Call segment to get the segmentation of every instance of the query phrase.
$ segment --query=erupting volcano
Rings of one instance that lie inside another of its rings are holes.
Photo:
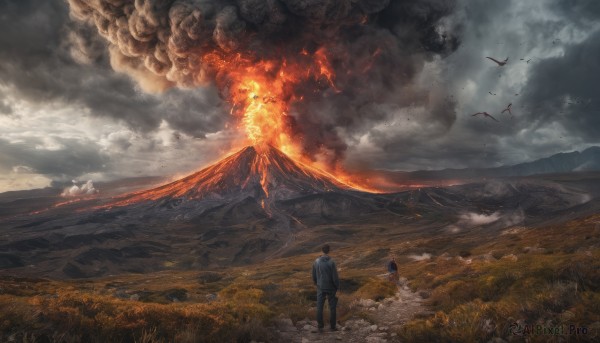
[[[345,178],[341,165],[347,145],[343,138],[344,126],[355,122],[353,111],[338,107],[359,96],[361,106],[375,102],[370,96],[379,93],[375,88],[363,92],[364,77],[375,69],[388,75],[386,63],[376,69],[376,62],[387,56],[383,47],[391,43],[387,39],[367,24],[389,5],[389,0],[332,2],[326,1],[305,2],[300,0],[280,1],[186,1],[182,0],[152,1],[69,0],[71,16],[87,30],[91,28],[108,43],[111,66],[116,70],[130,75],[145,91],[158,93],[173,88],[215,87],[222,101],[221,114],[233,116],[223,129],[244,135],[243,139],[234,139],[232,145],[238,148],[248,145],[269,145],[281,151],[297,162],[326,170],[339,179]],[[360,45],[360,54],[350,54]],[[329,113],[333,107],[340,113]],[[316,109],[310,106],[323,102]]]
[[[279,150],[269,145],[248,146],[212,165],[184,178],[160,187],[123,196],[111,205],[122,206],[147,201],[165,200],[174,199],[221,200],[225,198],[242,198],[251,197],[260,201],[264,205],[274,201],[294,198],[306,195],[324,193],[334,191],[350,190],[352,187],[338,180],[334,177],[320,170],[295,161],[287,156]]]
[[[348,181],[348,177],[337,168],[335,176],[321,170],[314,160],[303,155],[302,134],[294,130],[294,117],[288,115],[288,111],[297,103],[303,101],[305,91],[313,92],[328,89],[339,92],[334,83],[335,75],[323,48],[310,53],[304,50],[292,60],[264,60],[240,53],[230,54],[211,52],[202,57],[203,64],[207,66],[216,74],[216,81],[222,96],[231,106],[231,112],[238,120],[238,126],[246,135],[245,143],[252,144],[234,154],[185,178],[157,188],[125,196],[116,202],[116,207],[149,200],[170,199],[206,199],[239,196],[249,196],[260,201],[264,207],[273,201],[288,199],[299,196],[361,187]]]

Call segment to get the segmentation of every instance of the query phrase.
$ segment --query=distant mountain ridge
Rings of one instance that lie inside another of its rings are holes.
[[[562,173],[578,171],[600,171],[600,147],[595,146],[587,149],[581,152],[577,151],[565,153],[560,153],[530,162],[492,168],[476,168],[450,169],[427,171],[422,170],[410,172],[394,171],[380,171],[374,172],[393,181],[422,180],[459,179],[490,178],[517,177],[544,174]]]

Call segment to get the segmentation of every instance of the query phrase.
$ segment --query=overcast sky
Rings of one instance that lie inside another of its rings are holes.
[[[344,167],[400,170],[487,167],[524,162],[565,151],[581,150],[600,143],[600,0],[485,1],[481,0],[372,1],[360,0],[360,11],[371,11],[367,32],[379,38],[387,58],[361,81],[340,79],[343,93],[316,98],[298,110],[297,119],[307,132],[321,131],[316,140],[334,136]],[[46,187],[53,181],[78,180],[102,181],[135,176],[182,176],[213,161],[236,145],[241,135],[215,85],[183,85],[176,79],[152,88],[140,80],[141,75],[117,64],[110,43],[73,13],[67,0],[0,0],[0,191]],[[374,40],[351,39],[352,30],[340,35],[339,46],[350,53],[350,61]],[[299,0],[281,0],[283,10],[289,17],[302,16]],[[510,58],[503,68],[484,57]],[[242,18],[249,5],[262,1],[239,1]],[[499,122],[471,114],[483,111],[491,113]],[[511,102],[513,115],[499,113]],[[242,34],[255,26],[235,26]],[[176,0],[191,6],[203,2]],[[303,113],[310,113],[310,120],[303,121]]]

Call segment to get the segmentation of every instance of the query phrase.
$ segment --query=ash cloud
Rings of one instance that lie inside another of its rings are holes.
[[[414,120],[427,122],[434,134],[444,133],[453,125],[455,116],[453,103],[440,103],[440,97],[431,97],[426,89],[415,85],[415,80],[423,69],[426,62],[445,57],[458,47],[458,27],[447,20],[455,9],[456,1],[429,0],[425,1],[353,0],[240,0],[236,1],[210,0],[138,0],[134,2],[115,0],[69,0],[71,18],[89,28],[93,27],[107,43],[111,66],[116,70],[128,74],[147,92],[160,92],[173,87],[192,88],[211,85],[218,76],[202,59],[203,54],[216,51],[225,56],[241,51],[255,58],[294,60],[304,50],[313,53],[320,48],[325,49],[335,71],[337,92],[322,85],[301,85],[297,91],[307,100],[291,109],[291,125],[307,156],[315,158],[319,155],[333,163],[342,157],[350,141],[376,123],[387,118],[385,107],[403,108],[414,104],[432,110],[425,116]],[[76,58],[85,62],[89,60],[85,49],[75,49]]]
[[[8,98],[44,106],[56,107],[67,106],[79,109],[82,114],[108,118],[122,122],[138,132],[147,133],[157,129],[163,119],[187,134],[201,138],[222,128],[225,122],[220,112],[225,113],[213,89],[200,89],[189,92],[171,89],[159,97],[141,92],[129,78],[112,71],[120,62],[121,55],[111,56],[108,51],[109,43],[99,35],[95,27],[76,24],[69,19],[69,10],[67,2],[23,0],[16,2],[0,2],[0,43],[0,84],[3,94]],[[188,107],[192,111],[183,119],[175,118],[180,107]],[[166,89],[158,82],[151,86],[147,82],[145,88]],[[149,81],[154,81],[150,74],[137,71]],[[6,112],[11,108],[2,108]]]

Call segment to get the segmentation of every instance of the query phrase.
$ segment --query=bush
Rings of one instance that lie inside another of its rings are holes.
[[[0,336],[0,341],[4,341],[8,336],[16,334],[24,339],[35,338],[39,341],[133,342],[165,342],[169,341],[186,342],[207,342],[265,340],[266,329],[263,324],[270,319],[272,313],[261,301],[263,294],[261,290],[251,288],[247,289],[231,287],[220,293],[223,299],[209,304],[197,303],[188,303],[160,304],[118,299],[111,296],[83,293],[67,289],[58,291],[53,296],[43,295],[26,298],[8,295],[0,295],[0,330],[4,336]]]
[[[382,279],[378,278],[371,278],[353,294],[356,296],[365,299],[371,299],[376,301],[380,301],[384,299],[389,297],[394,296],[397,290],[397,286],[393,283],[387,280]]]

